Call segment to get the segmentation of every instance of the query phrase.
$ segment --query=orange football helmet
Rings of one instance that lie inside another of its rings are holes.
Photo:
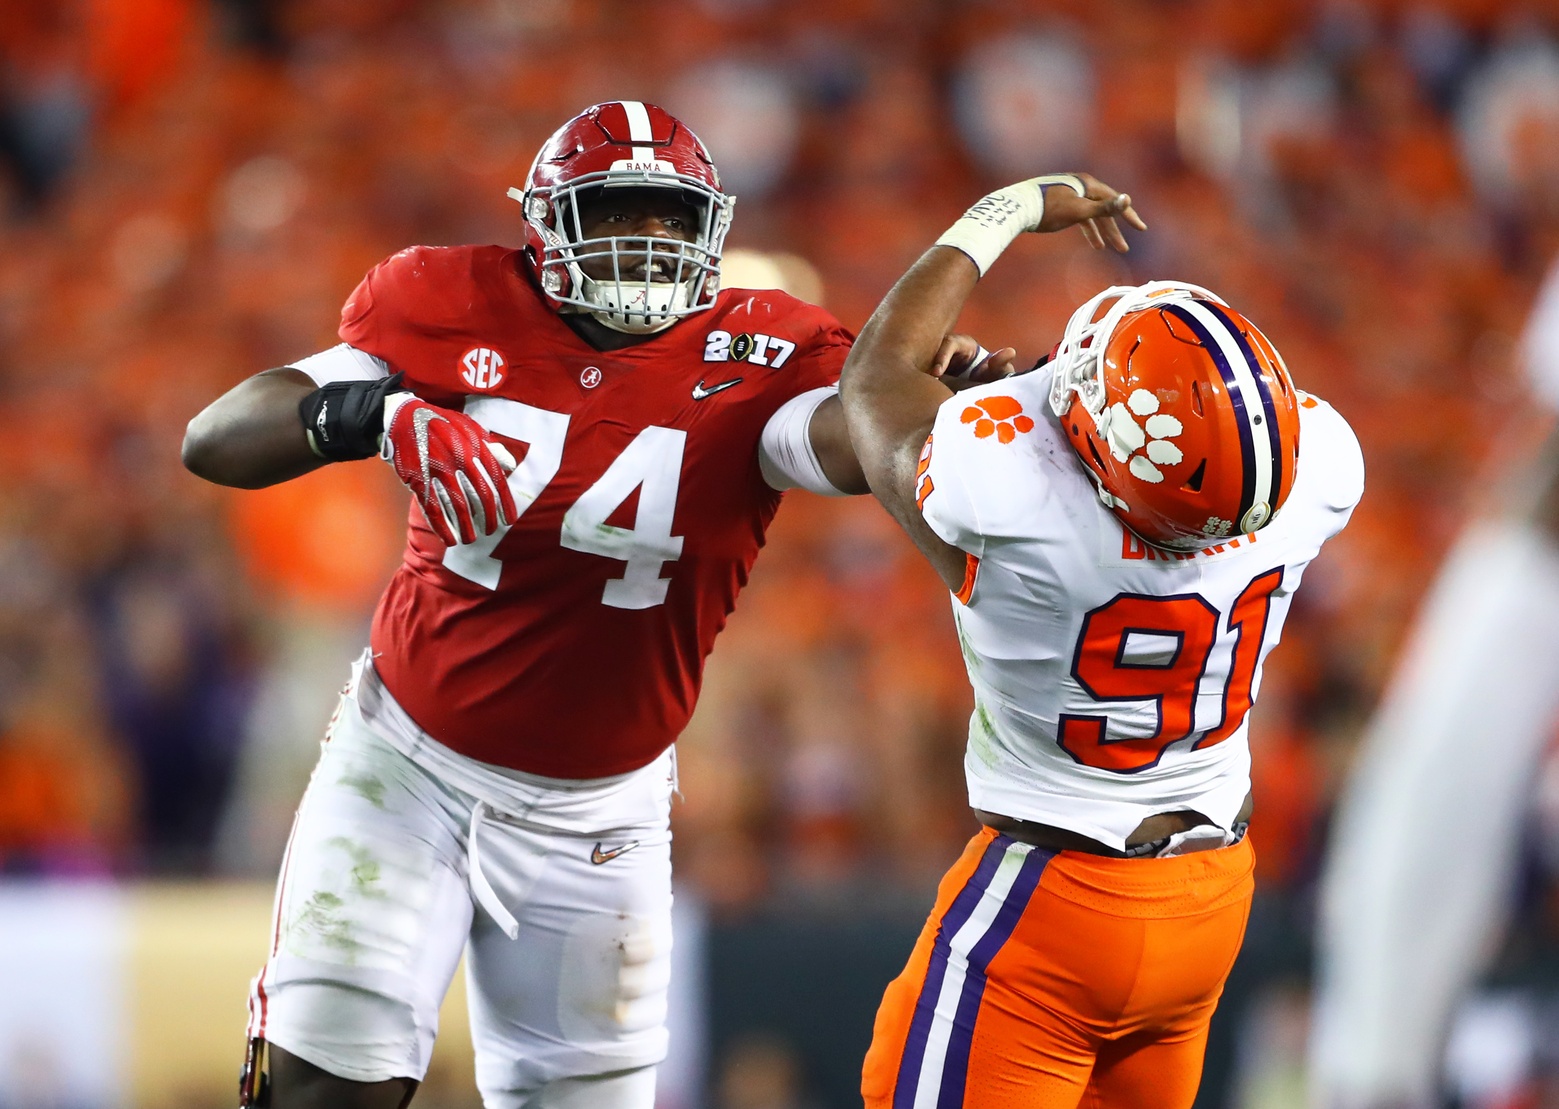
[[[1184,283],[1162,281],[1106,289],[1072,315],[1055,355],[1050,401],[1076,454],[1094,478],[1101,499],[1131,531],[1153,546],[1180,551],[1204,548],[1236,534],[1254,533],[1275,518],[1293,485],[1299,447],[1299,399],[1282,358],[1268,339],[1249,321],[1208,290]]]

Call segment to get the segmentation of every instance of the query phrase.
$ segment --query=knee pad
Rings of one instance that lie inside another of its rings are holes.
[[[603,1075],[558,1079],[543,1086],[521,1104],[520,1109],[653,1109],[655,1097],[656,1066],[649,1066]]]

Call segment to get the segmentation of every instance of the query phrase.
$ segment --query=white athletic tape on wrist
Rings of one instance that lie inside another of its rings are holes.
[[[992,352],[977,342],[976,351],[967,364],[962,369],[955,372],[949,370],[944,376],[959,378],[966,378],[972,376],[976,369],[980,367],[990,357]]]
[[[999,189],[978,201],[936,241],[936,245],[954,247],[970,257],[983,277],[998,256],[1023,232],[1037,229],[1044,215],[1044,187],[1048,185],[1065,185],[1082,197],[1086,197],[1086,186],[1073,174],[1052,174],[1040,176]]]

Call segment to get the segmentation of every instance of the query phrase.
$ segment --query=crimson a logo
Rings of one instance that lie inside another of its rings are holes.
[[[592,389],[598,386],[603,379],[603,372],[596,366],[586,366],[580,374],[580,383],[584,388]]]
[[[468,386],[477,390],[490,390],[496,388],[504,379],[503,370],[506,364],[503,356],[493,349],[484,347],[477,347],[469,350],[462,356],[461,362],[464,368],[461,376]]]

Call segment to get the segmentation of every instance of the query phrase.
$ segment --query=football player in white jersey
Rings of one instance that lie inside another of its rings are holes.
[[[909,965],[884,996],[862,1082],[867,1109],[1013,1106],[1189,1107],[1199,1080],[1208,1023],[1242,938],[1252,893],[1247,715],[1304,568],[1347,520],[1362,491],[1363,463],[1353,431],[1329,405],[1296,390],[1274,345],[1238,312],[1208,290],[1169,281],[1108,289],[1076,310],[1055,353],[1039,371],[976,387],[950,398],[927,378],[966,299],[997,256],[1023,232],[1058,229],[1080,221],[1094,246],[1128,249],[1116,218],[1144,227],[1127,198],[1088,176],[1058,175],[1018,183],[980,200],[901,279],[868,322],[844,367],[842,397],[850,433],[872,489],[946,581],[976,701],[965,764],[971,802],[984,827],[948,874]]]

